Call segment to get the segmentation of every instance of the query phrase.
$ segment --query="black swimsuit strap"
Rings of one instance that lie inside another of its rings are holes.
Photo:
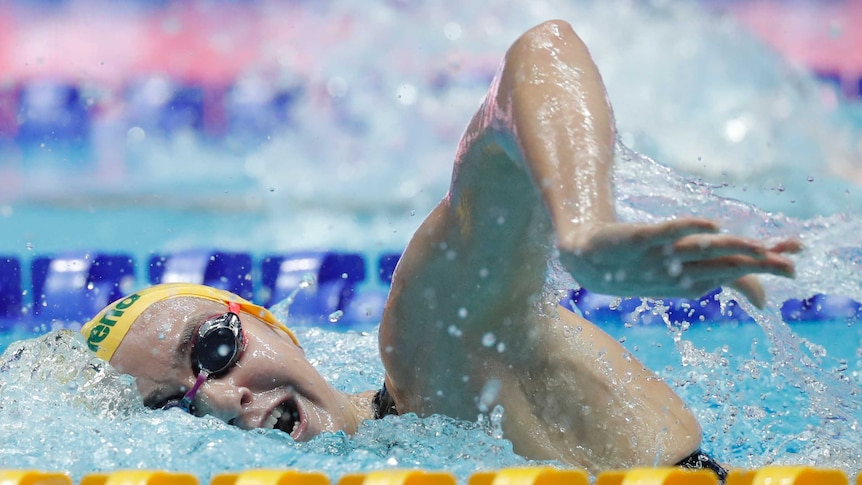
[[[374,395],[372,403],[374,415],[374,419],[380,419],[389,415],[398,415],[394,400],[387,391],[385,383],[384,383],[381,389]]]
[[[677,466],[685,469],[696,470],[704,469],[713,471],[718,476],[720,484],[726,484],[727,470],[723,467],[715,460],[700,449],[698,449],[686,458],[677,463]]]
[[[727,471],[715,460],[700,449],[698,449],[690,455],[679,462],[676,466],[687,469],[696,470],[704,469],[713,471],[718,476],[719,482],[722,485],[726,483]],[[384,383],[382,387],[373,397],[372,403],[374,415],[374,419],[380,419],[389,415],[398,415],[394,400],[388,392]]]

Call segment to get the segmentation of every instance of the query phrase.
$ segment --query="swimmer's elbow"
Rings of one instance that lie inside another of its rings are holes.
[[[574,49],[590,58],[586,45],[567,21],[555,19],[546,21],[530,29],[520,36],[511,47],[507,56],[509,59],[540,50],[545,51],[549,49],[556,51]]]

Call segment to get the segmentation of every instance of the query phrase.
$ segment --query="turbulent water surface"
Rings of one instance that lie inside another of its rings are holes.
[[[625,220],[650,221],[686,213],[717,218],[727,230],[769,240],[798,236],[805,244],[795,281],[764,278],[771,300],[763,313],[743,305],[757,323],[702,323],[606,327],[651,367],[671,381],[703,422],[707,448],[733,466],[755,467],[777,462],[839,467],[855,474],[862,452],[859,433],[860,330],[855,320],[790,326],[779,316],[781,302],[819,292],[861,299],[859,191],[843,174],[860,149],[850,141],[858,129],[844,120],[842,111],[821,105],[818,85],[754,42],[728,19],[712,17],[687,4],[668,2],[481,2],[381,2],[330,2],[306,15],[309,55],[302,84],[332,99],[301,98],[294,109],[302,124],[253,148],[215,151],[191,137],[130,147],[135,158],[124,192],[83,184],[77,194],[58,193],[33,205],[24,200],[2,206],[0,225],[4,252],[46,251],[83,246],[140,253],[205,244],[257,252],[312,247],[352,248],[370,252],[402,247],[425,212],[445,193],[456,143],[506,46],[523,30],[551,16],[570,20],[590,46],[605,77],[620,130],[620,144],[616,174],[618,211]],[[144,409],[131,380],[90,356],[73,332],[62,330],[9,345],[0,362],[0,462],[5,466],[68,470],[77,478],[89,472],[142,467],[192,471],[203,479],[227,470],[282,466],[324,470],[334,477],[353,471],[405,466],[452,470],[462,478],[477,470],[524,464],[499,431],[499,409],[469,422],[407,416],[365,423],[354,437],[328,433],[301,445],[274,431],[242,431],[212,419]],[[299,328],[299,337],[323,375],[347,392],[378,388],[383,379],[374,332]],[[315,27],[352,17],[343,42],[315,42]],[[663,319],[661,302],[642,307]]]

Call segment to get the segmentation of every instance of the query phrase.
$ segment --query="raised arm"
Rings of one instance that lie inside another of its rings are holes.
[[[398,264],[380,330],[381,353],[387,372],[387,382],[399,412],[438,413],[468,420],[500,403],[505,408],[503,428],[518,452],[533,458],[552,458],[598,470],[612,466],[672,464],[694,450],[700,441],[700,427],[672,390],[597,327],[558,306],[546,283],[549,263],[556,255],[580,284],[603,293],[650,295],[688,295],[704,284],[704,291],[756,271],[790,272],[793,265],[758,242],[720,235],[712,222],[696,218],[653,225],[617,224],[609,175],[615,147],[614,123],[603,85],[586,47],[566,23],[552,20],[528,31],[510,48],[486,98],[469,125],[458,148],[450,191],[418,229]],[[718,268],[722,275],[694,273],[704,261]],[[685,257],[678,272],[678,255]],[[749,288],[760,288],[753,279]]]
[[[727,284],[737,288],[758,306],[764,305],[763,290],[751,273],[770,273],[791,277],[794,264],[779,253],[798,250],[797,243],[788,241],[771,248],[759,241],[718,233],[718,226],[710,220],[690,218],[668,221],[662,224],[618,224],[614,213],[610,169],[614,154],[615,136],[612,114],[602,81],[585,46],[565,22],[549,22],[524,36],[511,48],[494,94],[482,109],[487,113],[469,131],[490,131],[515,138],[509,143],[504,143],[510,159],[523,165],[538,189],[549,216],[561,261],[582,286],[597,292],[626,296],[665,296],[698,297],[720,285]]]

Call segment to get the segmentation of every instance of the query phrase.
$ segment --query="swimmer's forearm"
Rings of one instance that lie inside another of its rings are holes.
[[[498,113],[506,113],[503,123],[508,123],[521,153],[512,159],[522,160],[533,179],[549,212],[559,244],[574,249],[597,225],[615,220],[610,174],[614,154],[615,132],[612,113],[600,75],[584,44],[565,22],[550,22],[539,27],[539,35],[525,36],[510,48],[497,92]]]

